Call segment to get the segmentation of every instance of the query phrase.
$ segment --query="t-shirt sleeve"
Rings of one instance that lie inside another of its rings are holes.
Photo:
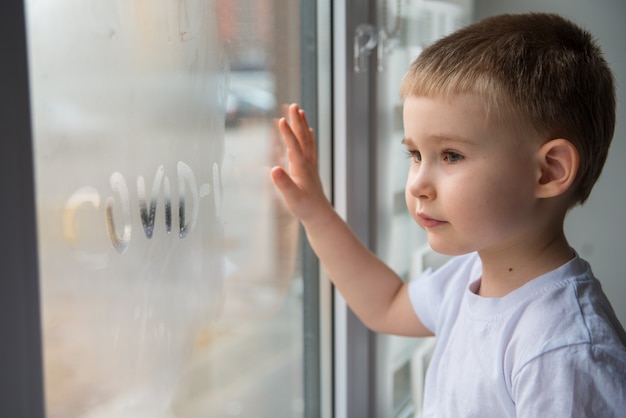
[[[626,416],[626,365],[623,360],[607,351],[593,348],[588,344],[579,344],[550,351],[524,365],[512,381],[512,396],[515,403],[518,418],[553,417],[585,417],[622,418]]]
[[[455,257],[436,270],[429,269],[409,283],[409,296],[413,309],[423,325],[436,335],[437,331],[437,325],[443,317],[456,311],[460,305],[460,301],[472,275],[476,273],[476,267],[480,267],[478,261],[478,256],[473,253],[463,256]]]
[[[441,302],[440,294],[434,286],[437,282],[432,278],[433,274],[433,270],[429,269],[417,278],[413,280],[409,284],[409,297],[413,308],[416,314],[424,326],[435,334],[435,320],[437,309],[437,305]]]

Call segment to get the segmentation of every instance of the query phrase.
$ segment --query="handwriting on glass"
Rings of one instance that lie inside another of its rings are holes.
[[[221,221],[221,200],[219,168],[218,164],[214,163],[212,168],[213,184],[202,184],[198,186],[194,172],[188,165],[183,162],[179,161],[177,165],[178,195],[178,235],[181,239],[186,237],[196,226],[198,219],[200,198],[212,196],[217,221]],[[107,234],[113,246],[118,253],[122,254],[128,249],[132,234],[132,212],[129,187],[123,175],[117,171],[110,175],[109,183],[114,196],[109,196],[105,202],[105,219]],[[164,227],[168,235],[172,230],[172,197],[170,181],[162,165],[157,168],[149,195],[146,191],[146,183],[143,176],[138,176],[136,187],[139,210],[139,216],[146,238],[151,239],[154,233],[158,199],[162,191],[164,203]],[[101,203],[101,196],[97,189],[90,187],[80,187],[66,200],[63,222],[65,237],[73,242],[77,237],[73,226],[76,209],[87,203],[95,208],[99,208]],[[115,220],[114,211],[117,202],[122,219],[120,223],[123,227],[118,228]]]

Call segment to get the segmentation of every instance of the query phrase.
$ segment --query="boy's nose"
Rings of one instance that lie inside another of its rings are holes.
[[[413,198],[424,199],[433,199],[436,195],[433,183],[427,170],[422,166],[414,169],[409,172],[407,183],[407,190]]]

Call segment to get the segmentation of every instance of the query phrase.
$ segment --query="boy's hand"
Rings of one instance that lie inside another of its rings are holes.
[[[277,124],[283,137],[287,150],[289,174],[280,166],[274,167],[271,171],[272,180],[280,191],[289,210],[305,224],[321,219],[329,208],[332,212],[332,207],[325,196],[318,172],[317,161],[317,149],[313,130],[308,125],[305,114],[296,104],[291,104],[288,109],[289,123],[285,118],[281,118]]]
[[[300,110],[297,105],[293,104],[288,108],[289,124],[284,118],[279,121],[278,126],[286,145],[289,169],[289,174],[279,166],[272,168],[271,175],[273,181],[281,193],[288,209],[301,220],[306,231],[309,243],[319,258],[329,276],[348,304],[365,324],[375,331],[410,336],[424,336],[432,334],[419,320],[414,311],[407,291],[408,287],[395,272],[387,266],[362,244],[346,223],[334,210],[324,193],[317,169],[317,156],[315,138],[307,123],[304,111]]]

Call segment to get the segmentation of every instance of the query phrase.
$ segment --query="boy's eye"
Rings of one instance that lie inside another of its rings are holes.
[[[448,151],[444,153],[444,160],[450,163],[456,163],[462,160],[464,157],[460,154],[456,152],[452,151]]]
[[[413,162],[421,162],[421,153],[418,151],[411,150],[407,150],[406,153],[407,157],[413,160]]]

